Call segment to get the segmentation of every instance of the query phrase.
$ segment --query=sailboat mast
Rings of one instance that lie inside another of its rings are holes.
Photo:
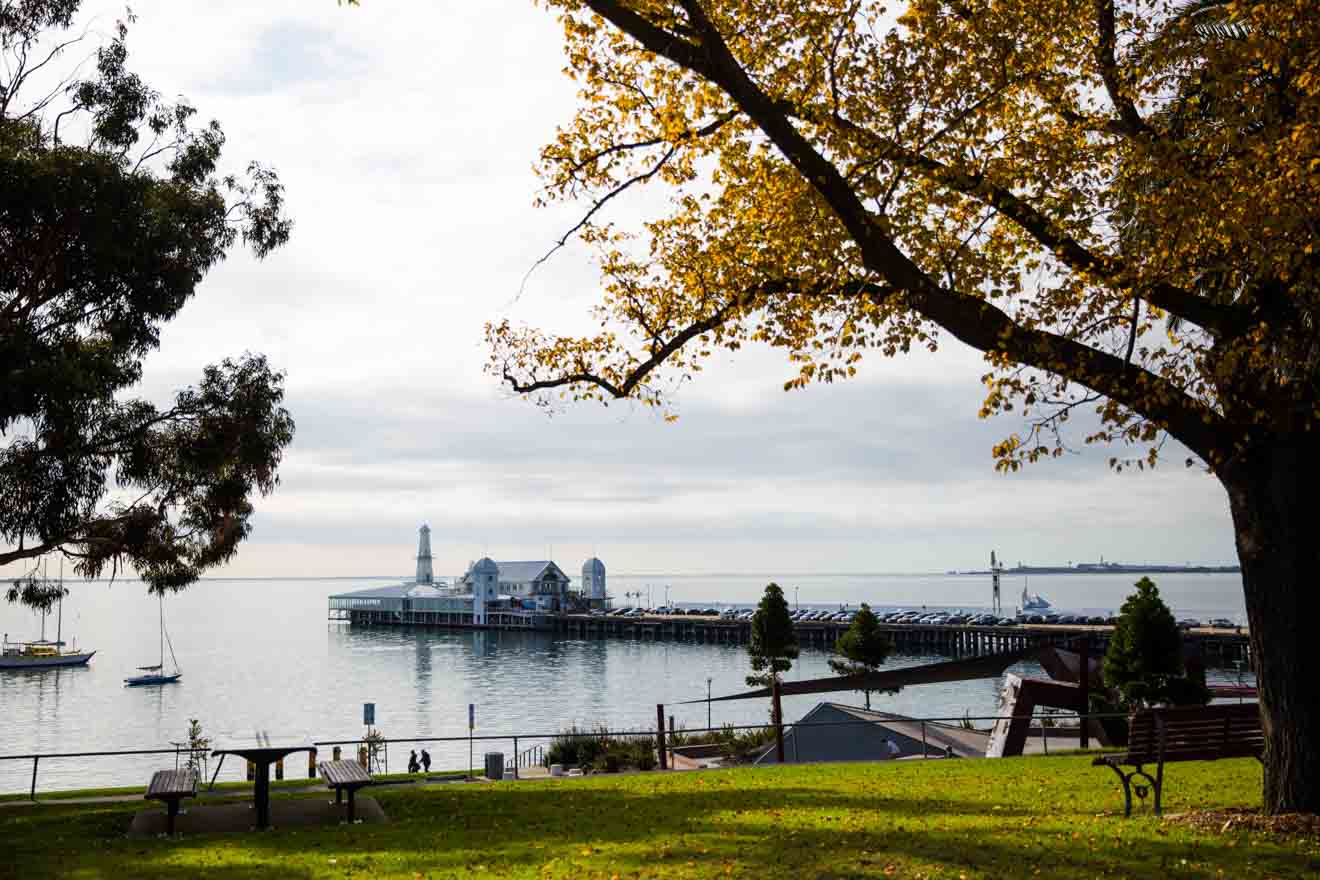
[[[159,600],[160,628],[160,663],[161,671],[163,672],[164,631],[163,624],[163,594],[158,594]]]
[[[60,590],[58,601],[57,632],[57,640],[56,638],[57,649],[62,648],[63,644],[62,639],[62,608],[63,586],[62,575],[63,577],[63,557],[61,557],[60,574],[60,580],[59,584]]]

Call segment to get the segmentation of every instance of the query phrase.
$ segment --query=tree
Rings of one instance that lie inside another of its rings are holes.
[[[1146,576],[1135,583],[1136,591],[1126,599],[1104,658],[1103,669],[1105,684],[1119,694],[1119,705],[1128,711],[1157,704],[1205,704],[1210,697],[1202,681],[1191,681],[1185,669],[1183,655],[1183,637],[1170,610],[1160,597],[1157,585]]]
[[[784,349],[793,368],[786,389],[850,378],[872,352],[891,355],[954,338],[986,354],[983,415],[1021,412],[1026,426],[993,448],[1001,470],[1064,454],[1070,417],[1083,414],[1086,442],[1132,444],[1111,466],[1153,467],[1170,436],[1225,487],[1232,512],[1267,736],[1264,799],[1267,810],[1320,810],[1320,755],[1304,734],[1320,728],[1320,661],[1295,623],[1320,618],[1320,595],[1309,586],[1320,552],[1308,534],[1309,508],[1320,487],[1320,349],[1313,329],[1320,300],[1320,180],[1314,160],[1320,145],[1320,22],[1308,0],[1187,3],[912,0],[895,19],[880,0],[549,0],[562,17],[570,69],[581,85],[581,108],[541,154],[547,198],[589,202],[574,233],[598,249],[605,287],[595,336],[557,336],[504,321],[487,327],[491,371],[536,400],[631,398],[662,407],[673,379],[691,378],[714,352],[758,342]],[[673,210],[646,223],[642,243],[602,222],[607,207],[626,191],[649,183],[671,188]]]
[[[206,367],[197,386],[178,391],[168,407],[131,397],[147,354],[158,346],[161,327],[177,315],[206,274],[240,239],[262,258],[290,236],[281,185],[273,172],[253,162],[244,176],[218,174],[224,134],[217,122],[196,127],[193,106],[165,102],[127,67],[127,25],[96,50],[90,77],[36,86],[83,37],[66,38],[78,0],[15,0],[0,6],[0,324],[0,564],[31,563],[29,575],[16,579],[7,598],[37,607],[53,598],[34,578],[39,557],[56,552],[75,561],[75,572],[90,578],[131,565],[154,591],[178,590],[231,557],[250,531],[251,497],[274,490],[281,456],[293,437],[294,423],[282,405],[284,380],[261,355],[249,354]],[[30,101],[23,86],[39,89]]]
[[[861,676],[877,671],[892,652],[892,645],[888,637],[879,627],[879,621],[866,603],[862,603],[860,609],[843,635],[835,641],[835,654],[839,656],[828,661],[831,669],[840,675],[851,676]],[[871,688],[863,688],[866,708],[870,709]]]
[[[754,674],[747,676],[746,680],[749,685],[769,686],[779,679],[780,674],[789,670],[793,660],[800,656],[796,634],[782,590],[777,583],[768,584],[752,618],[748,650]]]

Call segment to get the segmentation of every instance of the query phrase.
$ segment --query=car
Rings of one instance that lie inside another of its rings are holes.
[[[1188,618],[1177,620],[1177,626],[1181,629],[1189,629],[1201,627],[1201,623],[1199,620]]]

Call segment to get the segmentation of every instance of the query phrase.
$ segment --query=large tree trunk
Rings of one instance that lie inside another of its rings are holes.
[[[1320,573],[1320,536],[1311,524],[1320,500],[1320,441],[1281,443],[1247,453],[1243,460],[1220,475],[1230,501],[1243,580],[1253,659],[1260,695],[1266,742],[1263,802],[1266,812],[1320,812],[1320,644],[1314,633],[1320,622],[1320,592],[1315,585]]]

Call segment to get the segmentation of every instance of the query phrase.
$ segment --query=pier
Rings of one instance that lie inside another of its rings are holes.
[[[331,609],[330,619],[360,625],[407,626],[458,629],[532,630],[549,631],[568,639],[622,638],[644,640],[673,640],[717,644],[745,644],[750,637],[751,622],[699,615],[651,615],[634,617],[573,613],[549,614],[490,614],[484,626],[473,624],[471,614],[407,610],[351,609]],[[1098,651],[1106,650],[1113,626],[1028,624],[1001,626],[907,624],[880,624],[899,653],[937,653],[955,656],[971,656],[1026,648],[1036,645],[1061,644],[1088,636]],[[1199,628],[1186,631],[1183,638],[1197,645],[1209,665],[1226,666],[1238,661],[1250,666],[1250,646],[1247,632]],[[830,621],[800,621],[793,623],[800,645],[828,650],[849,627],[846,623]]]

